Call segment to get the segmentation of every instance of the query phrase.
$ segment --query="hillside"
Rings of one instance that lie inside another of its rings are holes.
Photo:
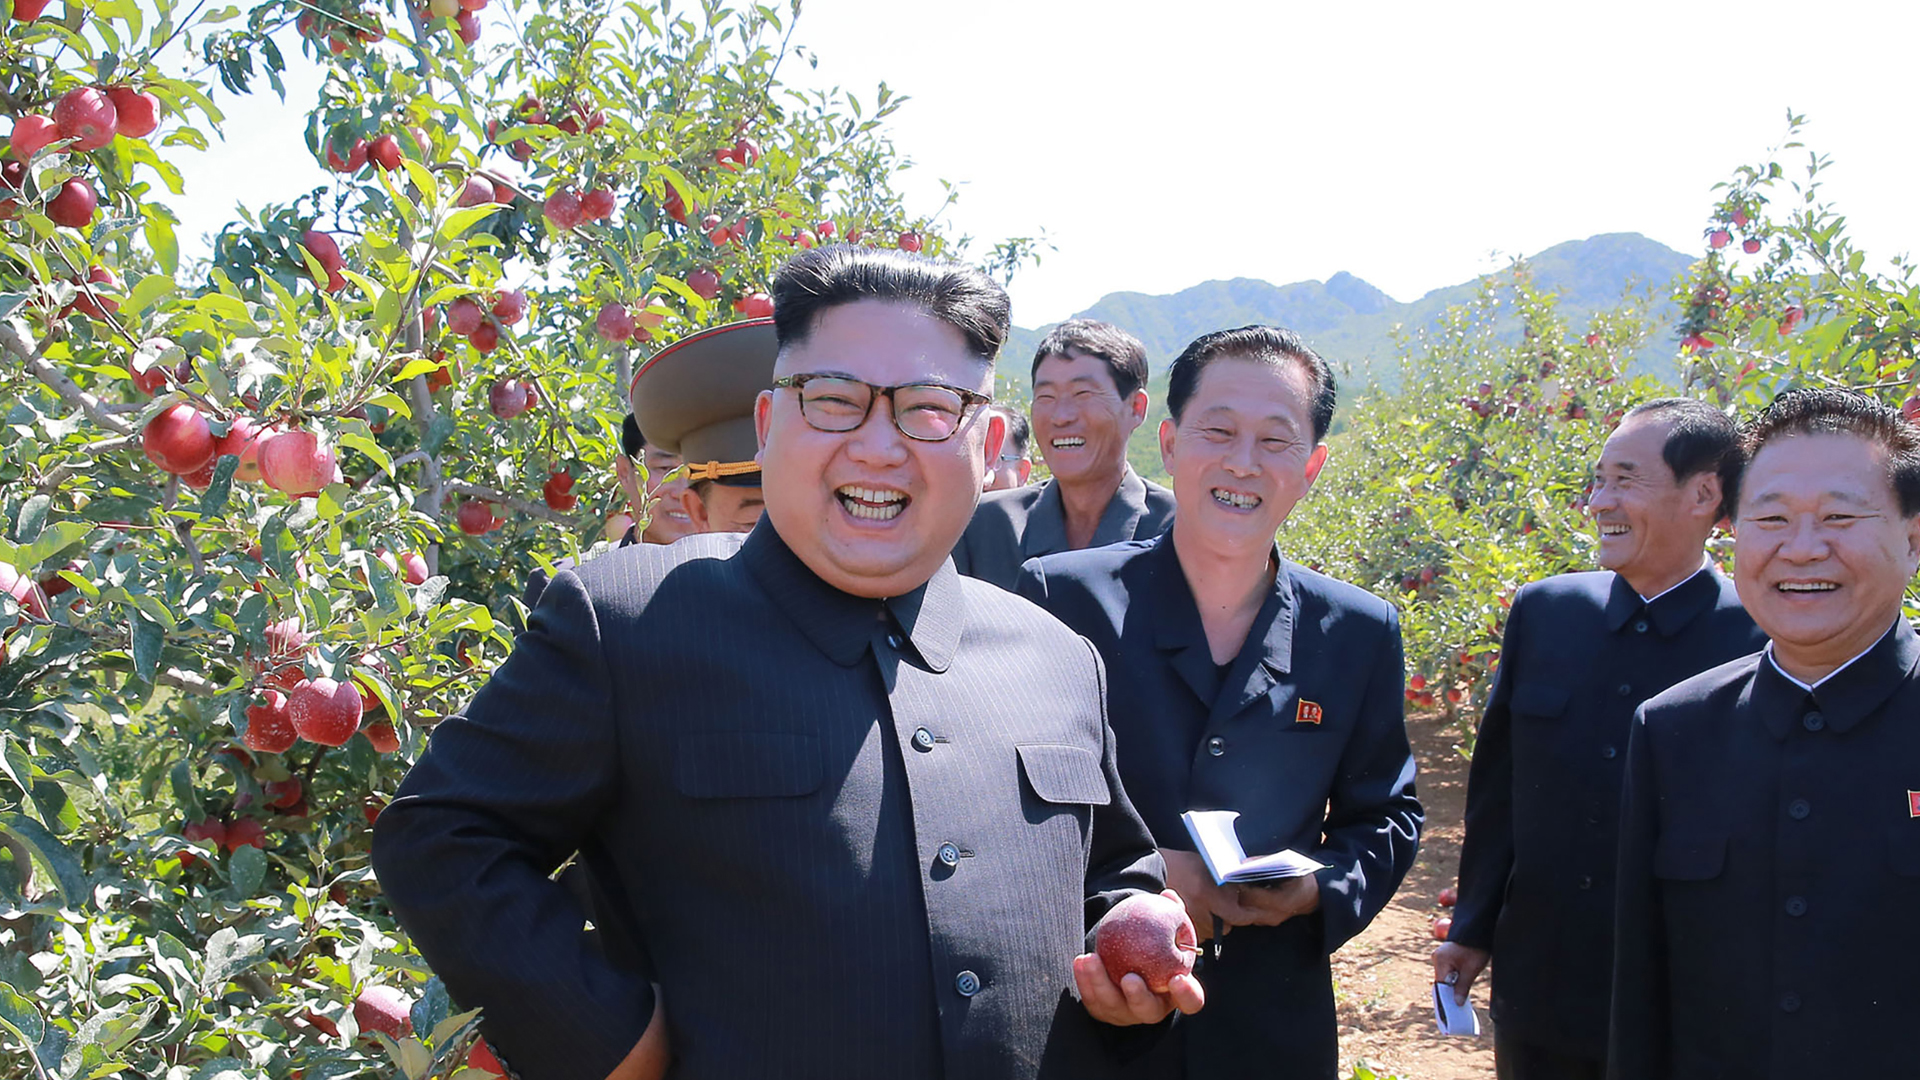
[[[1147,346],[1151,369],[1158,375],[1189,341],[1207,331],[1259,322],[1282,324],[1301,333],[1334,365],[1344,385],[1395,384],[1399,372],[1392,340],[1396,327],[1410,331],[1428,324],[1449,306],[1473,297],[1477,280],[1437,289],[1410,303],[1401,303],[1362,279],[1343,271],[1324,281],[1307,281],[1278,286],[1250,278],[1206,282],[1168,296],[1123,292],[1109,294],[1078,315],[1112,322],[1139,336]],[[1653,290],[1656,319],[1672,314],[1665,296],[1668,284],[1689,265],[1689,257],[1636,233],[1615,233],[1559,244],[1528,259],[1538,281],[1559,293],[1561,304],[1577,326],[1589,312],[1614,306],[1628,291]],[[1003,353],[1002,374],[1023,394],[1034,348],[1049,327],[1015,328]],[[1670,369],[1674,350],[1666,335],[1658,334],[1639,362],[1649,372]]]

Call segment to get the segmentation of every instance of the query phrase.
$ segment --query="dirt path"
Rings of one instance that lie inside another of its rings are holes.
[[[1344,1076],[1350,1075],[1355,1064],[1367,1062],[1376,1073],[1411,1080],[1480,1080],[1494,1076],[1492,1037],[1443,1037],[1436,1032],[1431,1000],[1432,919],[1443,911],[1435,901],[1441,889],[1456,882],[1468,762],[1455,751],[1455,730],[1439,716],[1408,717],[1408,731],[1421,768],[1417,789],[1426,811],[1426,824],[1418,859],[1395,898],[1364,932],[1333,956]],[[1484,976],[1472,994],[1485,1032],[1490,1032]]]

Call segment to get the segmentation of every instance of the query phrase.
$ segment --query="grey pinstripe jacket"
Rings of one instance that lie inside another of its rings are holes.
[[[463,713],[444,722],[376,827],[374,863],[392,907],[458,1002],[484,1008],[487,1039],[526,1080],[601,1080],[636,1042],[655,1006],[648,980],[586,943],[578,901],[548,876],[575,849],[630,919],[663,992],[678,1077],[989,1078],[1100,1077],[1136,1039],[1092,1021],[1071,995],[1071,962],[1089,925],[1128,889],[1158,890],[1164,869],[1115,772],[1100,661],[1089,645],[1029,602],[943,568],[926,587],[882,603],[837,592],[807,569],[764,519],[752,534],[629,547],[555,576],[508,659]]]

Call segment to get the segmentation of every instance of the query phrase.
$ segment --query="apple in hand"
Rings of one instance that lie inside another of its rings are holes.
[[[1116,984],[1127,973],[1139,974],[1155,994],[1166,994],[1174,977],[1191,973],[1199,951],[1195,929],[1182,903],[1162,894],[1140,894],[1128,897],[1113,907],[1095,929],[1095,951]]]

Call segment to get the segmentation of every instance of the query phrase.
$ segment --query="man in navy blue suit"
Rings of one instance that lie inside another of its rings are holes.
[[[1671,398],[1648,402],[1630,410],[1608,440],[1594,469],[1589,508],[1598,532],[1598,571],[1562,575],[1529,584],[1517,592],[1508,618],[1500,662],[1475,746],[1468,788],[1458,901],[1447,941],[1434,952],[1435,977],[1462,1002],[1491,957],[1496,1073],[1503,1080],[1598,1080],[1603,1077],[1612,961],[1614,867],[1627,735],[1639,704],[1687,677],[1759,649],[1765,641],[1739,603],[1733,584],[1704,557],[1703,548],[1737,487],[1741,460],[1734,421],[1705,402]]]
[[[1385,601],[1285,560],[1274,534],[1322,468],[1337,390],[1329,367],[1295,333],[1254,325],[1205,335],[1190,345],[1170,368],[1169,409],[1158,436],[1177,500],[1170,534],[1098,549],[1049,555],[1026,563],[1017,589],[1092,641],[1105,660],[1119,771],[1166,861],[1168,876],[1203,936],[1217,923],[1231,932],[1196,970],[1208,989],[1206,1011],[1177,1021],[1172,1035],[1137,1063],[1137,1076],[1197,1078],[1279,1076],[1333,1080],[1339,1060],[1329,955],[1365,927],[1390,898],[1412,863],[1423,817],[1414,793],[1415,764],[1402,722],[1403,658],[1397,614]],[[1237,810],[1237,836],[1250,854],[1292,848],[1325,864],[1325,870],[1275,886],[1219,886],[1211,879],[1179,818],[1188,809]]]
[[[1735,516],[1735,581],[1744,606],[1771,640],[1766,649],[1698,675],[1643,705],[1631,732],[1621,829],[1616,957],[1608,1074],[1613,1080],[1914,1075],[1914,1025],[1920,1005],[1920,642],[1902,607],[1920,561],[1920,432],[1896,410],[1849,389],[1813,388],[1783,393],[1742,433],[1747,459]]]

